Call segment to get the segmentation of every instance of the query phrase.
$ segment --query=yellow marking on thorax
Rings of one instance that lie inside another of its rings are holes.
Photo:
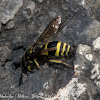
[[[69,44],[66,52],[66,54],[67,56],[70,48],[70,45]]]
[[[35,52],[35,50],[32,51]]]
[[[32,54],[32,48],[30,51],[30,54]]]
[[[34,62],[30,61],[28,62],[32,63]]]
[[[47,49],[48,43],[46,43],[44,49]],[[48,55],[48,52],[45,52],[44,55]]]
[[[60,46],[61,46],[61,42],[58,42],[57,45],[57,49],[55,53],[55,56],[59,56]]]
[[[62,56],[64,56],[65,46],[66,48],[66,43],[63,44],[63,49],[61,53]]]

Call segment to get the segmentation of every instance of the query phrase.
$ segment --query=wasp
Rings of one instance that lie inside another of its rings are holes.
[[[34,66],[37,66],[38,68],[41,72],[41,76],[43,76],[43,72],[40,66],[40,62],[44,62],[42,63],[48,62],[59,63],[64,65],[70,68],[74,68],[74,67],[70,65],[65,62],[58,60],[51,59],[48,57],[67,57],[71,58],[74,54],[75,53],[74,50],[73,46],[71,46],[67,44],[60,41],[48,41],[50,37],[54,35],[54,33],[55,35],[57,31],[61,22],[61,18],[59,15],[58,17],[51,21],[47,27],[44,31],[39,37],[33,46],[32,46],[26,50],[24,56],[22,58],[22,71],[25,73],[27,73],[27,71],[32,72],[34,71]],[[44,43],[46,44],[43,44]]]

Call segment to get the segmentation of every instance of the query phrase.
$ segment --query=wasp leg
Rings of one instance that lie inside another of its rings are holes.
[[[39,65],[37,61],[36,60],[38,59],[34,59],[34,61],[37,66],[41,72],[41,78],[43,76],[43,72]]]
[[[49,62],[57,63],[62,64],[63,64],[68,67],[70,68],[74,68],[74,69],[76,68],[62,61],[58,60],[49,60]]]

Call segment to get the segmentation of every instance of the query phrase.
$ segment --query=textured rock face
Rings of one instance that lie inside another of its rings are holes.
[[[2,24],[0,22],[0,33],[1,31]]]
[[[10,58],[11,50],[6,46],[2,47],[0,47],[0,60],[3,64],[4,63]]]
[[[36,100],[93,100],[100,100],[100,44],[100,13],[99,15],[100,9],[100,0],[1,0],[0,3],[0,60],[0,99],[7,98],[11,100],[18,100],[22,99],[31,100],[31,99]],[[40,66],[43,70],[43,78],[40,77],[40,71],[34,68],[34,73],[28,73],[29,75],[24,84],[19,87],[19,83],[21,72],[20,63],[21,59],[24,54],[24,49],[34,44],[35,42],[51,20],[59,15],[61,16],[62,22],[58,31],[58,35],[53,37],[52,37],[51,41],[58,40],[74,46],[76,47],[76,53],[74,57],[69,60],[63,59],[65,58],[60,58],[60,60],[63,60],[71,65],[75,66],[78,69],[74,69],[76,70],[65,68],[65,66],[56,64],[45,64]]]
[[[31,1],[28,2],[30,3],[28,3],[26,8],[25,8],[23,12],[23,16],[27,19],[31,19],[33,15],[35,8],[35,3]]]
[[[23,4],[23,0],[16,0],[18,1],[14,0],[2,0],[0,4],[0,14],[1,12],[0,17],[0,23],[1,21],[4,25],[5,24],[10,20],[14,19],[15,14],[17,13],[22,6]]]
[[[6,26],[6,29],[10,29],[14,28],[15,24],[14,21],[9,21]]]

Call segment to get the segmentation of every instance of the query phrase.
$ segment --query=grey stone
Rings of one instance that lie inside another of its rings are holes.
[[[91,47],[89,46],[80,44],[77,49],[77,53],[81,54],[82,55],[90,54],[91,52]]]
[[[85,93],[86,89],[86,83],[82,83],[84,84],[78,82],[78,79],[76,78],[72,78],[72,79],[69,83],[69,84],[59,90],[57,94],[53,97],[48,97],[48,100],[54,99],[53,100],[57,99],[60,100],[65,100],[63,99],[67,100],[70,100],[70,96],[72,100],[76,100],[82,93]]]
[[[0,61],[4,62],[5,61],[10,57],[11,53],[12,50],[10,49],[6,46],[2,47],[0,47]]]
[[[89,61],[93,61],[94,58],[92,54],[86,54],[85,56]]]
[[[2,24],[0,22],[0,31],[1,33]]]
[[[35,3],[33,1],[29,1],[27,6],[22,12],[23,14],[26,19],[31,19],[33,16],[35,9]]]
[[[99,13],[98,10],[100,6],[100,0],[81,0],[81,2],[79,4],[83,6],[87,11],[90,16],[92,16],[92,18],[94,18],[95,20],[95,18],[100,21],[99,17]]]
[[[100,42],[100,37],[99,37],[93,41],[93,49],[96,51],[100,51],[100,44],[99,46]]]
[[[14,0],[2,0],[2,2],[0,4],[0,22],[4,24],[5,24],[10,20],[14,19],[15,16],[19,10],[23,5],[23,0],[16,0],[18,1]]]
[[[90,76],[96,86],[100,89],[100,80],[99,82],[100,76],[100,62],[98,56],[100,55],[96,54],[95,49],[92,49],[96,47],[91,48],[89,46],[79,45],[77,49],[76,58],[75,62],[74,63],[77,69],[75,70],[75,74],[80,80],[83,76],[85,79],[84,75],[86,75],[89,70],[92,69],[90,72],[92,74],[88,75],[89,78]],[[86,81],[86,84],[88,84],[88,87],[89,85]],[[94,90],[91,91],[94,91],[95,90],[96,92],[95,88]],[[79,52],[82,51],[82,53]],[[96,39],[95,42],[97,41]],[[92,95],[95,93],[91,94]],[[87,48],[88,46],[89,48]]]
[[[84,34],[86,36],[86,40],[87,42],[91,41],[91,39],[97,38],[99,36],[100,32],[100,28],[98,27],[100,27],[100,23],[96,20],[94,20],[91,22],[92,23],[87,26],[87,28],[80,34]]]
[[[44,1],[42,0],[38,0],[38,3],[42,3]]]
[[[11,29],[15,27],[15,23],[12,19],[12,21],[9,21],[5,27],[7,29]]]
[[[94,0],[81,0],[80,4],[86,9],[88,9],[93,6],[94,2]]]
[[[68,8],[65,3],[64,5],[63,3],[62,7],[64,10],[68,10]]]
[[[54,18],[55,17],[57,16],[57,13],[53,11],[49,12],[50,17]]]

